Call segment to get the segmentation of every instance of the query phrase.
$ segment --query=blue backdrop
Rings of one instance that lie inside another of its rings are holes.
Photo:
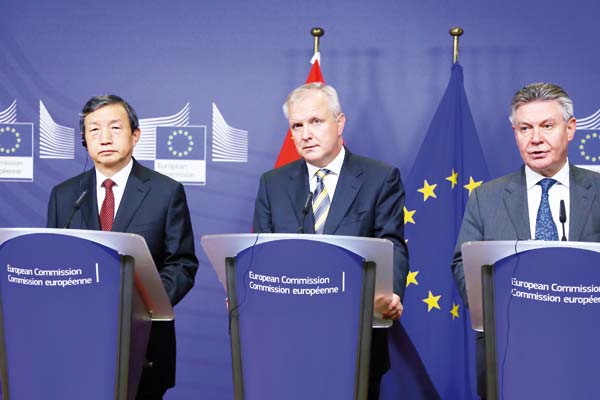
[[[516,169],[521,164],[507,117],[510,98],[517,89],[533,81],[552,81],[564,87],[574,100],[576,118],[590,117],[600,106],[600,100],[595,93],[600,80],[594,30],[600,5],[592,0],[576,2],[527,0],[459,1],[277,1],[273,0],[208,2],[188,0],[168,1],[87,2],[68,0],[58,2],[3,0],[0,18],[0,123],[16,130],[0,132],[0,176],[7,181],[0,182],[0,227],[44,227],[48,194],[53,185],[92,166],[78,140],[78,112],[89,97],[111,91],[122,96],[136,108],[144,126],[143,136],[152,139],[157,125],[206,127],[195,129],[205,146],[196,160],[205,160],[206,175],[200,185],[186,185],[201,264],[194,289],[176,308],[178,340],[178,383],[167,399],[231,399],[232,391],[225,294],[198,243],[201,234],[249,232],[259,175],[273,166],[287,128],[280,106],[289,91],[306,80],[313,43],[309,28],[319,25],[327,31],[321,42],[321,63],[325,81],[337,87],[347,119],[345,140],[351,151],[381,159],[399,167],[405,177],[410,169],[450,77],[452,49],[449,27],[462,26],[460,61],[464,68],[465,87],[491,177]],[[235,139],[236,147],[222,147],[221,135]],[[153,167],[152,153],[144,163]]]

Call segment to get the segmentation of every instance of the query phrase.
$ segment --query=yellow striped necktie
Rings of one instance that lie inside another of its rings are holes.
[[[312,204],[315,223],[315,233],[322,234],[330,206],[330,199],[326,188],[324,184],[324,179],[331,171],[327,169],[319,169],[315,174],[317,179],[317,183],[313,198],[313,204]]]

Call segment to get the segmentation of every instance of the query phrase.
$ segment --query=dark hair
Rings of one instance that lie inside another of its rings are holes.
[[[119,104],[123,106],[127,113],[131,129],[133,131],[139,128],[139,123],[137,115],[133,107],[120,97],[113,94],[102,95],[93,97],[87,101],[79,115],[80,119],[79,120],[80,131],[83,137],[85,133],[85,126],[84,122],[87,115],[107,105]]]

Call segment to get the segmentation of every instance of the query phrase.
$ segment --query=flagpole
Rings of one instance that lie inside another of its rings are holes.
[[[459,53],[458,46],[459,38],[464,32],[463,28],[458,27],[454,27],[450,29],[449,34],[454,37],[453,42],[453,64],[457,63],[458,59],[458,51]]]
[[[315,27],[311,29],[311,34],[314,38],[314,54],[320,53],[319,52],[319,38],[325,34],[325,32],[323,28],[317,27]]]

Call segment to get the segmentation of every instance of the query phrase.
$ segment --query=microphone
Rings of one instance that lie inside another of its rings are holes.
[[[567,241],[566,235],[565,232],[565,223],[567,219],[566,214],[565,204],[564,200],[561,199],[560,204],[559,221],[561,222],[563,235],[562,236],[561,241]]]
[[[299,227],[298,228],[298,233],[303,234],[304,232],[304,225],[305,219],[309,211],[312,201],[313,197],[313,193],[309,191],[308,195],[304,204],[302,211],[303,216],[302,217],[302,221]]]
[[[82,192],[74,203],[73,205],[73,209],[63,229],[65,229],[69,228],[71,221],[75,214],[80,208],[84,202],[88,193],[87,189]]]

